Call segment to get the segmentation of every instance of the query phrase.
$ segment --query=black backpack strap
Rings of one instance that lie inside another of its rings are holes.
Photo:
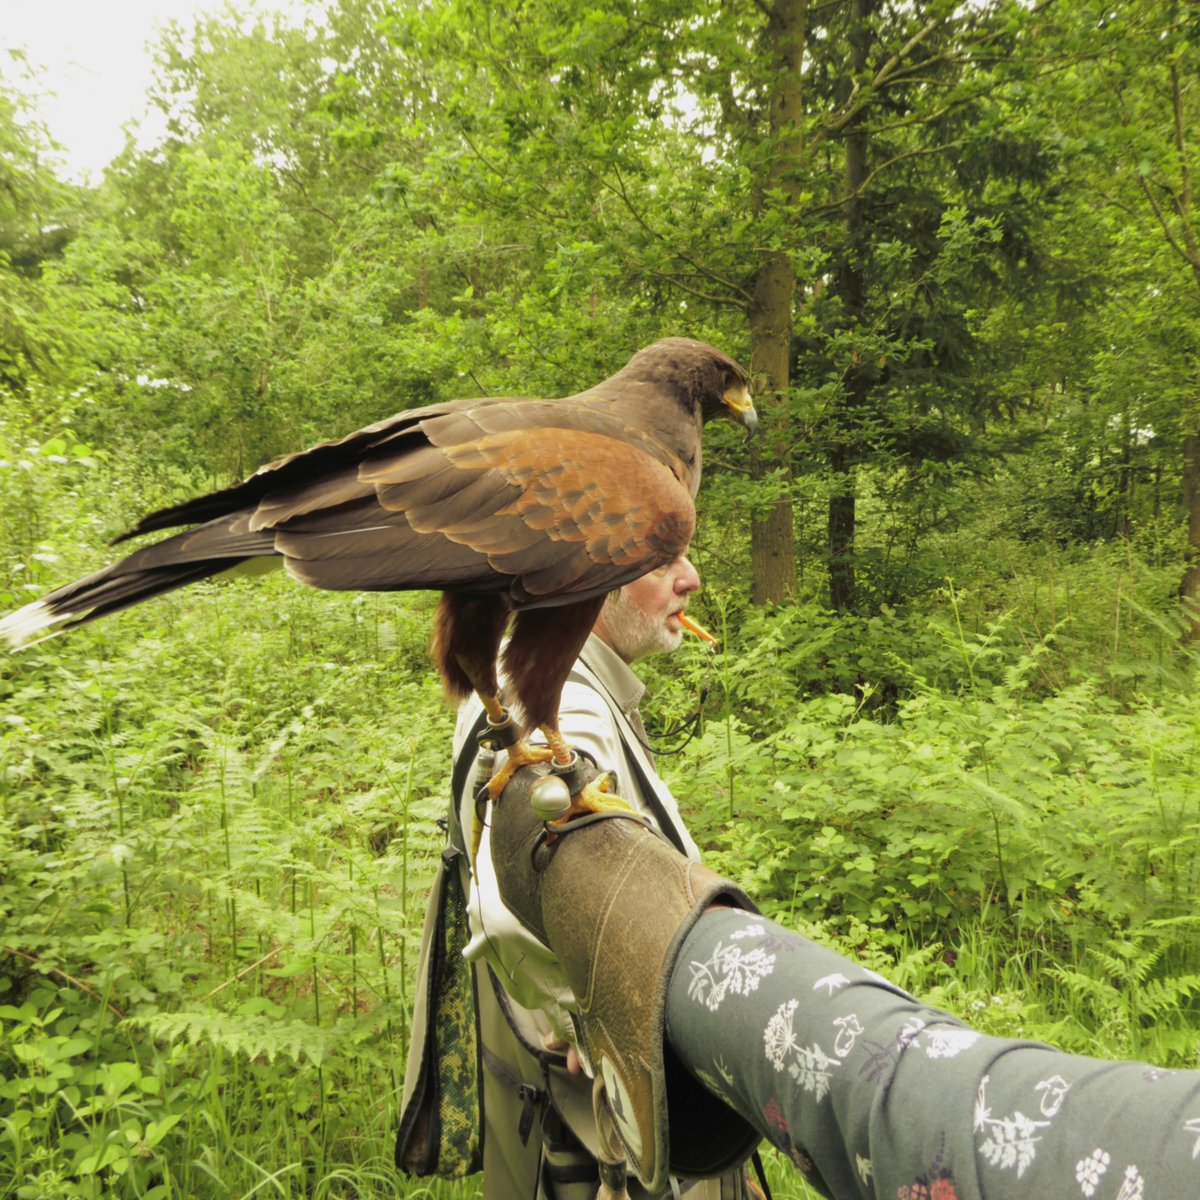
[[[475,763],[479,747],[478,739],[488,724],[487,714],[482,710],[473,724],[459,752],[454,764],[451,781],[451,795],[447,820],[448,845],[460,854],[465,854],[466,846],[459,805],[461,796],[469,774]]]
[[[583,668],[581,674],[586,685],[593,689],[609,709],[619,740],[626,749],[626,758],[631,767],[645,807],[651,814],[660,833],[685,857],[690,857],[673,819],[670,818],[658,795],[657,787],[638,756],[639,737],[593,669],[582,658],[576,665],[576,669]],[[627,726],[632,737],[627,736],[625,731]],[[599,767],[603,770],[606,764],[600,763]]]
[[[655,786],[632,748],[626,756],[633,769],[645,806],[652,814],[659,831],[681,854],[688,858],[687,851],[674,823],[669,817],[658,796]]]
[[[759,1186],[766,1200],[772,1200],[772,1194],[768,1183],[764,1163],[760,1152],[757,1148],[752,1152],[751,1159]]]

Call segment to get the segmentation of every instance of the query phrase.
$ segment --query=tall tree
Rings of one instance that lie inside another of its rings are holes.
[[[1200,133],[1200,16],[1194,6],[1170,0],[1153,0],[1133,7],[1088,3],[1058,10],[1052,30],[1058,54],[1072,66],[1058,74],[1050,100],[1096,200],[1111,214],[1116,252],[1113,265],[1126,272],[1112,281],[1110,292],[1126,309],[1121,324],[1128,330],[1130,307],[1139,315],[1132,324],[1146,332],[1135,355],[1154,345],[1163,351],[1140,374],[1158,380],[1153,402],[1127,374],[1118,420],[1128,428],[1151,422],[1176,443],[1181,506],[1186,524],[1185,566],[1179,591],[1191,611],[1191,637],[1200,636],[1200,218],[1196,190],[1200,162],[1195,145]],[[1114,377],[1099,361],[1100,379]]]
[[[854,606],[854,462],[868,452],[866,396],[879,383],[881,358],[895,377],[912,351],[877,326],[894,293],[869,309],[871,223],[890,180],[908,182],[918,165],[962,150],[964,110],[982,107],[996,82],[992,69],[1033,17],[1019,4],[898,6],[843,0],[813,8],[804,0],[716,5],[672,0],[585,10],[550,0],[524,5],[519,21],[470,0],[456,0],[444,6],[437,34],[460,55],[468,28],[479,71],[469,77],[473,102],[457,106],[461,88],[446,99],[447,131],[462,144],[478,206],[548,230],[558,242],[587,239],[616,273],[678,330],[681,319],[696,328],[740,329],[763,401],[765,434],[753,466],[766,498],[755,509],[752,558],[753,594],[760,601],[784,600],[795,588],[793,477],[801,444],[818,437],[832,475],[828,550],[831,597],[840,608]],[[930,279],[931,261],[914,257],[906,286],[915,293]],[[813,359],[802,362],[797,341],[801,328],[818,343]],[[905,218],[894,213],[876,227],[894,239]],[[831,379],[812,385],[813,362],[828,363]],[[950,244],[945,237],[928,245],[935,257]],[[960,185],[943,213],[962,202]],[[902,185],[888,195],[889,203],[906,195]]]
[[[8,69],[0,73],[0,386],[22,391],[34,377],[52,372],[55,359],[62,353],[65,333],[45,318],[43,277],[45,267],[60,255],[77,228],[83,207],[80,192],[59,180],[51,166],[57,149],[36,119],[25,90],[31,85],[22,55],[9,51],[0,64]]]
[[[371,0],[347,0],[319,27],[295,28],[274,17],[242,22],[225,15],[166,30],[151,98],[169,118],[167,138],[147,151],[132,146],[111,166],[97,200],[96,218],[57,274],[63,315],[70,325],[96,328],[95,353],[80,369],[102,379],[120,402],[95,411],[96,436],[120,440],[122,425],[140,428],[148,450],[187,463],[201,462],[219,476],[238,475],[265,458],[433,396],[439,384],[455,378],[455,363],[436,359],[413,319],[436,285],[447,295],[464,285],[426,243],[425,214],[406,209],[408,177],[420,169],[422,146],[395,123],[399,112],[415,123],[421,80],[377,29],[386,7]]]
[[[756,603],[779,602],[792,596],[796,582],[794,520],[790,486],[792,474],[790,392],[797,281],[795,264],[787,233],[778,243],[768,240],[757,252],[747,316],[751,347],[751,370],[766,391],[761,404],[770,430],[769,441],[754,454],[752,475],[759,483],[774,469],[783,488],[751,525],[752,596]],[[765,10],[766,23],[761,35],[762,52],[766,61],[766,143],[775,150],[767,155],[761,180],[751,194],[752,221],[789,228],[803,204],[806,119],[804,104],[804,61],[808,46],[808,0],[779,0]],[[725,97],[725,113],[740,112],[733,95]],[[739,115],[738,128],[746,128]]]

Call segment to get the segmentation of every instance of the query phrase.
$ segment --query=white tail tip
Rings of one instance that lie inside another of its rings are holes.
[[[0,619],[0,641],[7,642],[11,649],[16,649],[29,644],[35,640],[43,640],[36,636],[65,618],[67,614],[56,615],[47,604],[40,600],[31,603],[15,611]]]

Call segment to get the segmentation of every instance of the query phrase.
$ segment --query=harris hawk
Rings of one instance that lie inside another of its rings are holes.
[[[152,513],[115,541],[183,526],[187,527],[83,579],[66,585],[0,620],[0,635],[15,646],[56,625],[75,626],[256,559],[277,558],[299,582],[330,590],[440,590],[432,652],[450,698],[458,700],[475,690],[495,726],[505,725],[498,675],[503,637],[503,676],[523,729],[541,728],[556,763],[571,758],[556,724],[562,688],[608,594],[684,553],[692,537],[701,471],[701,430],[709,418],[729,415],[753,433],[757,421],[744,370],[727,355],[704,343],[671,337],[640,351],[616,375],[577,395],[558,400],[497,397],[456,401],[404,411],[344,437],[271,462],[240,483]],[[516,765],[548,756],[521,740],[510,752],[508,771],[493,783],[495,797]]]

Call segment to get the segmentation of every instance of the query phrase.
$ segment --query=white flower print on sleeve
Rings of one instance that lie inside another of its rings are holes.
[[[1126,1167],[1122,1185],[1115,1200],[1144,1200],[1144,1180],[1135,1164]]]
[[[829,1093],[832,1068],[841,1066],[841,1062],[829,1056],[815,1043],[807,1047],[801,1047],[795,1039],[794,1016],[799,1001],[794,999],[784,1002],[770,1019],[764,1032],[764,1045],[766,1056],[777,1071],[786,1071],[804,1091],[813,1095],[816,1100],[822,1100]]]
[[[924,1047],[926,1055],[931,1059],[955,1057],[978,1041],[981,1035],[975,1031],[962,1028],[936,1028],[927,1030],[924,1035]]]
[[[898,1044],[902,1050],[922,1049],[929,1059],[953,1058],[977,1042],[981,1036],[978,1032],[964,1027],[929,1025],[922,1017],[914,1017],[902,1029],[898,1037]]]
[[[851,1053],[858,1037],[865,1032],[856,1014],[836,1018],[833,1023],[838,1030],[835,1040],[834,1051],[838,1058],[845,1058]]]
[[[777,956],[761,947],[744,950],[740,946],[718,943],[709,958],[703,962],[694,961],[689,964],[691,979],[688,990],[689,997],[703,1004],[711,1011],[717,1011],[727,994],[748,995],[755,991],[762,979],[772,974]],[[731,934],[733,939],[754,936],[762,927],[752,927]]]
[[[1071,1085],[1058,1074],[1036,1084],[1035,1090],[1041,1094],[1040,1107],[1043,1116],[1053,1118],[1060,1110]]]
[[[793,1024],[794,1015],[799,1001],[792,999],[781,1006],[769,1021],[764,1034],[766,1056],[777,1071],[782,1069],[789,1054],[798,1048],[795,1040]]]
[[[1018,1111],[1008,1117],[993,1120],[989,1123],[988,1136],[980,1145],[980,1151],[990,1164],[1001,1169],[1011,1169],[1015,1167],[1018,1178],[1022,1177],[1025,1171],[1032,1163],[1036,1154],[1036,1144],[1041,1138],[1035,1131],[1049,1123],[1034,1121]]]
[[[732,940],[741,940],[752,937],[763,937],[766,933],[766,927],[760,921],[733,932],[730,936]]]
[[[828,995],[832,995],[833,992],[849,984],[849,980],[842,972],[837,972],[823,977],[813,984],[813,990],[815,991],[822,987],[826,988]]]
[[[1090,1199],[1095,1193],[1100,1182],[1107,1170],[1111,1160],[1109,1154],[1104,1150],[1097,1148],[1088,1157],[1077,1162],[1075,1174],[1076,1180],[1079,1184],[1083,1196]]]
[[[866,1158],[860,1154],[856,1154],[856,1170],[859,1177],[864,1184],[868,1184],[873,1174],[873,1162],[868,1158]]]
[[[729,1103],[730,1099],[727,1095],[721,1083],[716,1076],[706,1070],[698,1068],[692,1068],[696,1076],[706,1088]]]
[[[812,1046],[796,1050],[795,1059],[788,1067],[788,1072],[804,1091],[811,1093],[816,1100],[821,1100],[828,1094],[831,1082],[831,1067],[839,1067],[841,1063],[825,1054],[815,1042]]]
[[[1039,1130],[1050,1125],[1050,1121],[1035,1121],[1017,1110],[1007,1117],[997,1118],[992,1116],[986,1102],[986,1087],[990,1077],[984,1076],[980,1084],[974,1112],[974,1132],[987,1134],[979,1146],[980,1153],[989,1164],[1003,1170],[1015,1169],[1019,1179],[1035,1159],[1037,1143],[1042,1139]]]
[[[1192,1154],[1193,1160],[1200,1160],[1200,1117],[1195,1117],[1190,1119],[1185,1122],[1183,1127],[1185,1131],[1196,1135],[1197,1139],[1193,1147]]]
[[[974,1109],[973,1126],[975,1133],[983,1130],[991,1119],[991,1112],[986,1100],[986,1086],[989,1081],[990,1076],[984,1075],[981,1080]]]

